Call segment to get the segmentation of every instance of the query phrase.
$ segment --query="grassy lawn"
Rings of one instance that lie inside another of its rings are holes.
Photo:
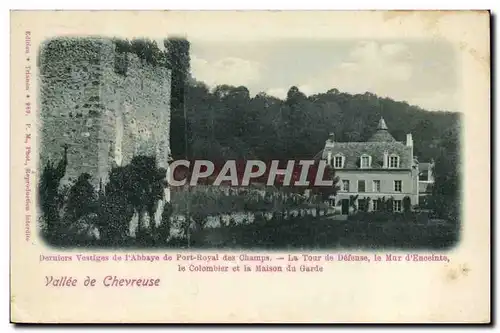
[[[335,248],[356,249],[436,249],[446,249],[454,246],[458,239],[458,232],[457,227],[449,223],[434,223],[427,218],[418,220],[414,215],[410,216],[396,215],[392,220],[382,221],[359,220],[355,219],[342,221],[321,217],[317,219],[309,217],[286,220],[235,226],[230,228],[215,228],[210,232],[217,233],[226,233],[226,241],[221,247],[248,249],[312,249],[331,249]],[[193,247],[211,247],[210,242],[201,242],[192,244]]]
[[[76,241],[67,237],[50,242],[60,248],[91,247],[142,249],[160,248],[181,249],[191,248],[196,249],[273,250],[292,250],[301,249],[308,250],[331,249],[369,250],[378,249],[412,250],[444,250],[453,247],[458,241],[459,225],[444,221],[432,220],[425,214],[412,214],[372,215],[365,213],[352,216],[347,220],[332,219],[330,215],[317,218],[311,216],[297,217],[285,220],[278,219],[268,221],[256,219],[253,223],[211,228],[207,228],[191,234],[189,245],[186,239],[174,238],[169,240],[147,237],[126,239],[117,244],[106,244],[99,240]]]

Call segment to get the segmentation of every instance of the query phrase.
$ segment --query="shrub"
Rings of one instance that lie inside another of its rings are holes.
[[[358,200],[360,204],[359,210],[363,212],[368,212],[369,210],[371,199],[372,198],[366,197],[365,198]]]
[[[170,235],[171,224],[171,218],[173,211],[173,210],[172,206],[170,202],[166,202],[164,208],[161,219],[160,227],[159,225],[158,230],[158,234],[159,238],[163,240],[167,240],[168,239]]]
[[[398,220],[402,220],[401,214],[391,212],[383,211],[377,212],[360,212],[348,216],[348,221],[354,221],[370,223],[371,222],[389,222]]]
[[[46,237],[48,237],[50,241],[60,233],[61,221],[61,209],[64,205],[65,193],[60,193],[59,190],[60,181],[64,176],[66,172],[67,162],[67,152],[68,146],[64,145],[64,157],[56,166],[49,160],[42,170],[40,181],[38,188],[39,202],[42,215],[43,227],[42,231]]]
[[[394,204],[394,199],[392,196],[385,201],[385,208],[386,212],[391,213],[394,211],[393,202]]]
[[[349,206],[353,209],[354,213],[357,213],[358,209],[357,202],[357,198],[358,200],[359,195],[351,195],[349,198]]]
[[[403,208],[404,212],[411,212],[411,200],[409,196],[405,196],[403,199]]]

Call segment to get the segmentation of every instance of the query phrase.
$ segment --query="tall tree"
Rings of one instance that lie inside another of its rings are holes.
[[[190,151],[188,143],[189,132],[188,119],[186,119],[185,104],[185,98],[188,82],[191,77],[190,70],[190,44],[188,40],[184,38],[169,38],[164,40],[166,60],[166,65],[171,71],[171,109],[170,142],[172,157],[176,159],[184,158],[190,155]]]
[[[60,226],[60,220],[59,207],[61,206],[59,202],[59,193],[58,191],[61,179],[63,178],[66,172],[68,161],[67,155],[68,145],[64,143],[63,147],[64,151],[63,157],[55,167],[50,159],[45,166],[42,172],[38,190],[39,199],[42,216],[45,222],[45,226],[47,235],[50,238],[54,237],[57,233]]]
[[[460,140],[461,128],[459,123],[456,123],[444,133],[444,138],[441,144],[438,158],[436,159],[433,171],[435,180],[432,190],[431,205],[439,217],[457,221],[460,213],[460,171],[461,165],[460,148]]]
[[[307,97],[296,87],[289,88],[287,97],[283,100],[261,93],[251,98],[246,87],[236,87],[222,84],[211,91],[199,82],[190,85],[187,95],[188,105],[187,110],[189,123],[192,129],[190,133],[190,144],[194,149],[192,158],[207,157],[211,159],[244,158],[257,158],[262,160],[311,158],[321,150],[330,132],[334,132],[337,141],[365,141],[375,132],[378,119],[382,115],[390,127],[391,133],[397,141],[405,141],[407,133],[412,133],[414,137],[415,153],[422,163],[438,157],[440,144],[444,138],[443,128],[449,128],[457,119],[456,114],[443,112],[428,112],[418,107],[386,98],[381,98],[369,93],[353,95],[339,92],[333,89],[326,93],[317,94]],[[181,130],[173,124],[172,131]]]
[[[286,134],[285,137],[285,150],[290,157],[291,158],[297,158],[306,157],[308,149],[307,146],[308,129],[304,125],[307,119],[311,115],[307,113],[311,107],[310,103],[306,96],[297,87],[293,86],[288,91],[283,114],[284,126]]]

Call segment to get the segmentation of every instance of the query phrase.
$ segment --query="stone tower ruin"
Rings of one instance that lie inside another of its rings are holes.
[[[64,180],[73,179],[85,171],[92,176],[92,182],[97,185],[101,180],[105,182],[113,162],[119,165],[128,164],[134,155],[156,156],[159,166],[166,168],[168,164],[169,151],[170,95],[170,71],[164,67],[151,65],[140,59],[135,54],[118,52],[112,39],[60,38],[47,41],[42,47],[39,60],[40,112],[40,162],[43,166],[49,159],[56,161],[62,158],[62,144],[68,143],[68,166]]]
[[[171,78],[169,70],[163,66],[153,65],[141,59],[135,53],[119,51],[115,40],[102,38],[69,38],[65,37],[46,41],[41,48],[38,61],[39,71],[40,102],[39,107],[39,150],[40,154],[39,167],[43,167],[49,159],[53,162],[61,161],[63,153],[62,144],[68,144],[68,165],[62,183],[73,180],[83,173],[91,174],[91,181],[96,187],[107,182],[109,173],[113,165],[127,165],[135,155],[155,156],[159,167],[167,169],[170,155],[169,143]],[[165,196],[169,197],[167,189]]]

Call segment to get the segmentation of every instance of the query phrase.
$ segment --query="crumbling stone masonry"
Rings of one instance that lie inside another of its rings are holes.
[[[106,184],[110,170],[114,163],[121,165],[127,165],[135,155],[156,156],[159,167],[167,168],[170,153],[169,144],[170,100],[170,71],[164,67],[151,65],[140,59],[135,54],[118,51],[114,40],[102,38],[65,38],[47,40],[41,48],[38,61],[39,67],[40,104],[40,130],[40,168],[49,160],[54,161],[61,160],[63,151],[62,145],[68,143],[68,167],[62,183],[75,179],[84,172],[89,173],[92,177],[92,183],[97,187],[101,181]],[[167,189],[165,195],[168,201],[169,194]]]

